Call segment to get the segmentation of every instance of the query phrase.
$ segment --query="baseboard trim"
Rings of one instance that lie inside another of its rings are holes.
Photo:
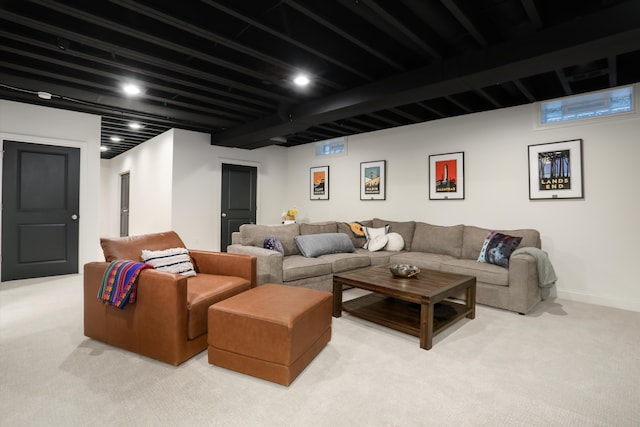
[[[598,295],[588,294],[580,292],[557,289],[557,294],[558,298],[579,302],[616,308],[633,311],[640,312],[640,300],[636,299],[622,298],[615,298]]]

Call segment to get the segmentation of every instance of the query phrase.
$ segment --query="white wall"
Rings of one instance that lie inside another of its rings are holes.
[[[287,150],[281,147],[270,147],[254,150],[244,150],[210,145],[210,135],[196,132],[174,129],[174,148],[173,183],[174,187],[173,216],[173,227],[189,247],[208,250],[220,250],[221,189],[221,165],[225,163],[255,166],[258,172],[257,183],[258,196],[257,203],[257,223],[280,223],[286,191],[276,191],[287,187],[286,171]]]
[[[86,114],[16,102],[0,100],[0,140],[11,140],[32,143],[80,148],[80,196],[79,251],[79,273],[84,263],[95,260],[100,252],[98,240],[100,225],[100,196],[96,189],[100,187],[100,116]]]
[[[332,219],[347,221],[377,217],[390,220],[412,219],[439,225],[467,224],[490,228],[537,228],[541,233],[543,248],[549,253],[559,278],[556,287],[559,297],[640,311],[640,288],[635,266],[639,261],[637,248],[640,241],[640,192],[634,187],[640,180],[640,145],[637,140],[640,129],[640,118],[635,114],[616,119],[605,119],[542,130],[535,130],[536,104],[523,106],[435,121],[348,137],[348,156],[315,158],[312,144],[289,148],[289,205],[299,207],[301,220],[317,221]],[[560,141],[583,138],[584,182],[584,200],[528,200],[528,145]],[[463,151],[465,158],[465,200],[428,200],[428,155]],[[387,160],[387,192],[385,201],[359,201],[360,162]],[[330,199],[326,201],[309,200],[309,167],[330,165]]]
[[[173,156],[173,130],[169,130],[134,148],[108,161],[108,175],[103,177],[103,188],[108,188],[109,194],[109,203],[105,210],[105,219],[108,223],[107,233],[102,236],[116,237],[120,235],[119,225],[120,193],[120,180],[122,174],[129,173],[130,196],[129,203],[129,235],[135,235],[166,231],[172,229]],[[106,168],[102,167],[103,174]]]
[[[285,189],[287,184],[286,170],[287,150],[280,147],[268,147],[256,150],[245,150],[212,146],[208,134],[177,129],[172,129],[108,161],[108,165],[103,171],[103,181],[109,183],[102,186],[109,189],[108,225],[109,235],[119,236],[119,222],[120,174],[130,172],[130,235],[134,235],[175,229],[188,247],[207,250],[220,250],[221,167],[223,163],[241,164],[257,167],[258,173],[257,223],[278,223],[284,206],[287,191],[270,191],[274,189]]]

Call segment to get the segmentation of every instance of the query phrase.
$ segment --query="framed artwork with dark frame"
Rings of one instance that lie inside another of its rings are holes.
[[[528,145],[529,179],[529,200],[546,199],[583,199],[582,144],[582,138],[564,141],[532,145]]]
[[[454,152],[429,156],[429,200],[447,200],[464,199],[464,152]]]
[[[317,167],[310,167],[310,200],[329,200],[329,166],[321,166]]]
[[[379,160],[381,161],[362,162],[360,165],[360,200],[386,200],[386,160]]]

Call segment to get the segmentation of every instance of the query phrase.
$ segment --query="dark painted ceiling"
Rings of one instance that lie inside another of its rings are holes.
[[[111,148],[101,156],[109,159],[172,127],[211,133],[212,144],[250,149],[270,145],[293,146],[326,139],[528,103],[633,83],[640,81],[640,0],[276,0],[92,1],[0,0],[0,98],[98,114],[102,116],[102,144]],[[290,82],[297,71],[306,71],[314,81],[306,89],[295,88]],[[135,98],[124,97],[120,87],[131,80],[143,86],[143,93]],[[145,124],[143,130],[131,131],[126,125],[131,119]],[[48,101],[36,96],[40,91],[53,95]],[[124,138],[120,143],[109,140],[113,134]]]

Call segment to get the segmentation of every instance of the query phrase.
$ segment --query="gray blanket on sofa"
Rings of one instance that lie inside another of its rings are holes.
[[[533,256],[536,260],[538,275],[539,287],[545,292],[541,292],[544,300],[549,294],[549,289],[557,280],[557,276],[549,258],[547,252],[541,250],[541,249],[533,247],[523,247],[515,250],[512,255],[520,254],[518,253],[527,254]]]

